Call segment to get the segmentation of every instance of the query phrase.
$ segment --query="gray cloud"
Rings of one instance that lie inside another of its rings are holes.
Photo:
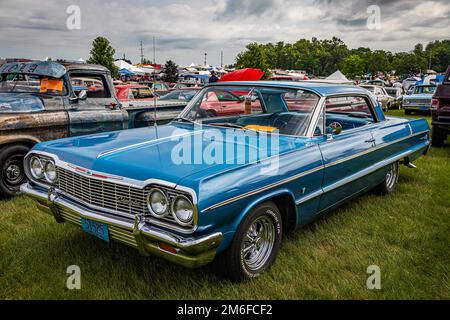
[[[31,0],[18,0],[14,1],[0,0],[0,57],[59,58],[77,59],[88,58],[92,40],[99,35],[106,36],[112,43],[119,57],[125,53],[132,61],[139,61],[139,41],[143,41],[147,59],[152,57],[152,39],[156,36],[158,63],[170,58],[183,65],[202,61],[204,52],[208,52],[209,61],[217,65],[220,61],[220,51],[224,51],[226,63],[232,63],[237,53],[243,50],[246,44],[253,41],[261,42],[278,41],[292,42],[302,38],[329,38],[336,35],[341,38],[351,47],[367,46],[376,49],[384,49],[393,51],[411,50],[416,43],[450,37],[450,2],[446,0],[356,0],[343,1],[333,0],[145,0],[112,1],[92,0],[49,0],[42,2]],[[79,5],[82,13],[82,29],[71,31],[66,29],[67,7],[73,4]],[[382,29],[374,31],[366,29],[367,7],[374,4],[380,6],[382,19]]]

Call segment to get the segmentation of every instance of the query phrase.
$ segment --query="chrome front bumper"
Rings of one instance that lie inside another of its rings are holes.
[[[21,191],[36,201],[40,209],[49,214],[53,215],[55,219],[58,223],[68,222],[76,225],[81,226],[81,219],[83,218],[106,224],[107,223],[111,239],[120,242],[137,249],[145,256],[152,255],[160,256],[165,259],[189,268],[197,268],[212,262],[216,254],[216,249],[220,244],[223,237],[222,233],[217,233],[199,238],[190,237],[186,238],[155,227],[145,222],[143,216],[137,216],[134,222],[120,217],[101,212],[97,212],[79,204],[55,192],[48,191],[40,187],[35,187],[28,183],[21,186]],[[169,252],[167,248],[171,248]]]

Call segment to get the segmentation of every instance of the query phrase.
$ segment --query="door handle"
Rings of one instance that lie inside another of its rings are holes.
[[[367,143],[375,143],[376,140],[374,139],[370,139],[365,141]]]

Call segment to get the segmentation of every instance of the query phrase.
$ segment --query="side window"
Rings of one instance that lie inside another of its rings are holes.
[[[72,73],[69,76],[73,87],[74,86],[79,86],[83,87],[83,89],[87,91],[87,97],[91,99],[108,98],[112,97],[109,91],[106,79],[103,75],[92,74],[88,73]]]
[[[337,126],[342,128],[343,131],[358,128],[375,122],[371,106],[365,97],[351,96],[347,96],[345,97],[330,98],[326,100],[325,125],[329,133],[330,129]]]

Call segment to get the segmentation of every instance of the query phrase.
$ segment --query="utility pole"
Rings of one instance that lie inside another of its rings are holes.
[[[153,36],[153,64],[157,65],[156,64],[156,51],[155,40],[155,36]]]
[[[144,54],[143,43],[141,39],[140,43],[140,47],[141,59],[141,64],[143,64],[144,60]]]
[[[223,55],[223,51],[221,51],[221,67],[222,69],[224,65],[223,60],[224,56]]]
[[[204,56],[204,66],[207,66],[207,54],[205,51]]]

